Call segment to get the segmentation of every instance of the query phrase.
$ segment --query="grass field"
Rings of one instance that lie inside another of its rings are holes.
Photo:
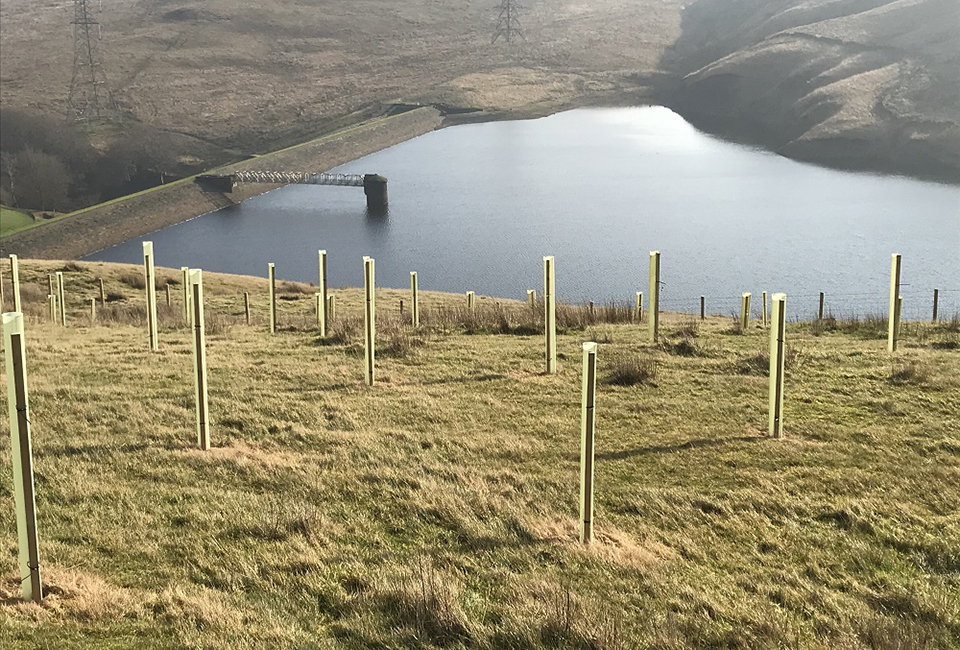
[[[2,237],[25,229],[33,226],[35,222],[31,216],[20,211],[5,207],[0,207],[0,237]]]
[[[312,331],[312,287],[281,282],[281,332],[266,333],[266,280],[209,274],[205,279],[213,450],[195,449],[190,342],[179,315],[178,285],[168,309],[161,290],[161,352],[148,353],[139,269],[120,265],[23,261],[21,265],[43,575],[48,595],[42,606],[17,602],[16,539],[9,469],[0,483],[0,648],[557,648],[609,650],[632,648],[825,648],[899,650],[957,648],[960,626],[960,318],[938,325],[905,323],[903,350],[890,356],[879,320],[789,324],[784,440],[767,439],[766,332],[757,326],[739,334],[729,318],[664,315],[664,343],[654,347],[637,324],[598,322],[629,310],[562,308],[558,375],[544,377],[538,319],[523,304],[482,298],[477,318],[463,313],[463,297],[423,293],[424,326],[415,333],[398,320],[399,291],[378,290],[380,342],[377,387],[364,388],[359,327],[361,291],[338,289],[338,317],[328,342]],[[596,544],[578,545],[580,343],[600,342],[597,408]],[[70,316],[67,329],[46,322],[46,276],[64,269]],[[109,302],[91,325],[87,306],[100,276],[105,279]],[[242,291],[252,292],[254,324],[243,324]],[[0,465],[10,468],[9,446],[1,444]],[[159,269],[162,286],[180,274]]]

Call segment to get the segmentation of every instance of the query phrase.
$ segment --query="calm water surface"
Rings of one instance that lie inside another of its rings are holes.
[[[266,276],[267,262],[276,262],[278,278],[317,282],[317,249],[328,250],[331,286],[362,286],[362,256],[375,256],[378,286],[406,288],[411,270],[418,270],[421,289],[523,298],[527,288],[542,289],[542,256],[556,255],[558,297],[565,302],[631,300],[636,290],[646,291],[649,250],[662,251],[663,308],[698,311],[699,295],[707,295],[709,312],[730,313],[738,309],[741,292],[787,292],[790,317],[808,316],[816,310],[819,290],[827,293],[827,306],[835,313],[870,313],[885,310],[891,253],[903,253],[904,311],[907,318],[929,317],[934,286],[940,288],[942,314],[960,310],[960,187],[889,177],[823,169],[706,136],[666,108],[580,109],[537,120],[465,125],[434,132],[342,166],[338,173],[381,173],[389,178],[390,210],[386,217],[368,216],[361,188],[290,186],[151,234],[158,265]],[[88,259],[140,263],[142,252],[139,239],[94,254]]]

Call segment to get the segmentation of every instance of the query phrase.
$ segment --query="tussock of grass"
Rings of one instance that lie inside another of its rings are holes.
[[[604,377],[604,383],[621,386],[631,386],[639,384],[651,384],[657,379],[658,371],[658,363],[653,357],[634,353],[615,353],[608,365]]]

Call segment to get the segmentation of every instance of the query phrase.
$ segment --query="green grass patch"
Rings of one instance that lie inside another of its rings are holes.
[[[15,233],[33,226],[35,222],[31,216],[21,211],[10,208],[0,206],[0,237]]]

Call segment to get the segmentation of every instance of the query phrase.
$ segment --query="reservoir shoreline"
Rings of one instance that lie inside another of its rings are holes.
[[[191,177],[103,204],[92,206],[0,239],[0,255],[16,254],[26,258],[51,259],[78,259],[126,241],[240,202],[279,187],[271,185],[238,186],[230,196],[219,197],[201,192]],[[423,106],[392,116],[369,119],[300,144],[209,171],[216,173],[240,170],[306,170],[322,172],[439,129],[457,125],[536,119],[578,108],[612,108],[659,104],[670,107],[670,101],[657,101],[653,95],[627,102],[622,95],[611,93],[596,97],[582,97],[574,102],[540,104],[518,110],[443,113],[433,106]],[[740,137],[674,108],[679,114],[707,134],[727,141],[756,147],[786,158],[830,169],[905,177],[951,185],[957,185],[950,172],[918,168],[915,174],[905,175],[884,166],[881,161],[845,160],[808,151],[802,156],[787,155],[752,139]]]

